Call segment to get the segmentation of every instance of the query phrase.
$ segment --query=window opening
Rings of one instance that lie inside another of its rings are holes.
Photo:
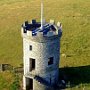
[[[35,70],[35,59],[31,58],[30,59],[30,71]]]
[[[48,65],[52,65],[53,63],[53,57],[50,57],[48,61]]]
[[[30,45],[29,49],[32,50],[32,45]]]

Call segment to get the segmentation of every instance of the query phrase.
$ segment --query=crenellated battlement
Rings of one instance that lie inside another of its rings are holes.
[[[43,23],[44,21],[43,25],[43,29],[41,29],[41,23],[40,22],[36,22],[36,20],[32,20],[31,22],[25,21],[24,25],[23,23],[21,29],[21,33],[22,37],[32,38],[37,37],[51,37],[56,36],[54,37],[59,36],[60,37],[62,33],[62,26],[60,22],[59,21],[56,25],[54,20],[50,20],[49,24],[48,22],[47,24],[44,20]]]

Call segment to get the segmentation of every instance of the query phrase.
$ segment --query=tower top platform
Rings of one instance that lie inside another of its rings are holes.
[[[47,36],[48,37],[57,35],[61,36],[62,30],[62,26],[60,22],[56,23],[58,24],[56,26],[54,20],[50,20],[49,24],[48,22],[47,24],[44,20],[43,26],[43,30],[41,27],[41,23],[40,22],[36,22],[36,20],[32,20],[31,22],[25,21],[24,25],[23,23],[22,26],[21,31],[22,29],[22,34],[27,34],[27,36],[32,36],[33,37],[37,36],[41,34],[43,36]]]

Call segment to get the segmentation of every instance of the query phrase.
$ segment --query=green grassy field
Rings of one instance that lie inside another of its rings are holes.
[[[57,22],[58,21],[62,22],[63,26],[63,35],[61,39],[61,57],[60,66],[61,68],[66,67],[75,67],[75,74],[81,70],[79,67],[82,66],[88,67],[84,69],[83,69],[79,77],[85,78],[81,80],[82,81],[86,78],[83,77],[87,77],[88,81],[88,85],[86,85],[86,90],[90,90],[90,78],[89,74],[90,75],[89,71],[90,71],[90,48],[90,0],[44,0],[44,15],[48,23],[49,19],[53,19]],[[30,21],[32,19],[38,19],[36,20],[40,21],[40,0],[0,0],[0,63],[8,63],[14,66],[19,66],[22,62],[23,55],[22,50],[22,41],[20,29],[21,28],[21,24],[26,20]],[[1,89],[0,90],[7,90],[6,88],[8,87],[8,85],[4,85],[6,86],[4,89],[3,88],[4,87],[2,83],[3,79],[9,80],[5,77],[1,77],[6,74],[1,73],[0,76],[2,79],[0,79],[0,87]],[[85,84],[87,84],[87,82],[80,82],[78,85]],[[72,87],[75,88],[72,90],[82,90],[82,88],[77,89],[76,87]],[[73,77],[73,80],[78,79],[78,77]],[[66,57],[62,57],[62,53],[66,55]],[[73,69],[71,74],[71,71],[69,74],[73,75]],[[84,73],[86,75],[83,75],[83,71]],[[9,79],[11,77],[10,75]],[[69,72],[64,72],[67,73]],[[75,82],[77,82],[76,80]],[[6,82],[5,84],[7,84]]]

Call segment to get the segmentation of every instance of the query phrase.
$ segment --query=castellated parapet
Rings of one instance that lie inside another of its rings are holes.
[[[57,23],[57,26],[54,21],[55,20],[50,20],[50,22],[48,23],[45,22],[43,25],[43,29],[41,29],[41,23],[37,22],[35,21],[37,20],[33,20],[29,23],[27,20],[24,24],[22,24],[21,30],[21,34],[23,38],[23,57],[24,67],[23,84],[23,89],[26,90],[54,90],[54,86],[58,84],[59,67],[60,55],[60,38],[62,34],[62,26],[60,22]]]

